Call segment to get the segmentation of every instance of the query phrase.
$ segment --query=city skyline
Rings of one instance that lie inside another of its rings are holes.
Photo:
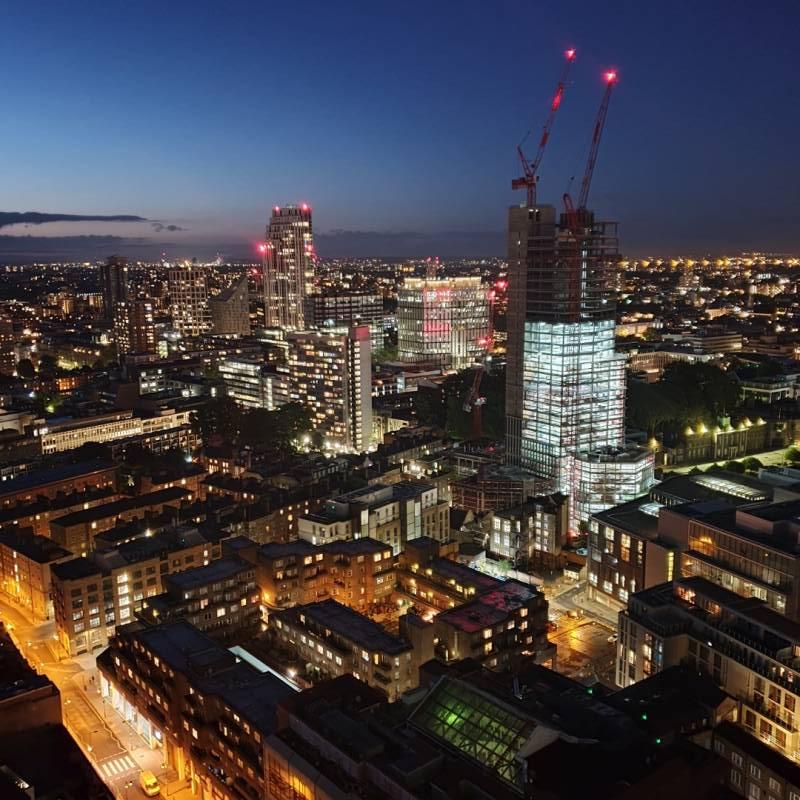
[[[580,52],[541,173],[541,200],[555,203],[583,162],[605,66],[619,67],[621,78],[597,170],[595,201],[607,217],[621,221],[622,253],[633,256],[674,250],[694,254],[751,249],[796,252],[797,164],[784,158],[800,106],[777,75],[790,73],[797,60],[790,37],[795,9],[783,2],[755,10],[739,2],[718,6],[671,8],[668,14],[626,7],[624,15],[582,4],[580,14],[504,4],[485,20],[484,6],[467,4],[456,17],[445,6],[401,18],[379,9],[366,16],[315,4],[306,7],[303,37],[283,36],[293,23],[285,9],[264,17],[247,6],[235,7],[226,20],[215,20],[208,6],[195,15],[180,14],[177,6],[152,29],[147,8],[87,14],[78,9],[44,14],[11,12],[9,23],[16,33],[6,58],[24,67],[21,77],[3,90],[4,106],[14,109],[14,122],[0,136],[4,151],[16,155],[7,168],[0,205],[6,212],[142,216],[143,222],[49,222],[40,226],[7,225],[0,229],[0,260],[22,260],[58,253],[100,257],[119,251],[130,257],[205,257],[218,251],[230,258],[251,256],[271,205],[307,202],[314,207],[320,257],[503,256],[506,207],[522,199],[509,186],[518,169],[513,148],[529,128],[536,140],[559,70],[562,49],[574,45]],[[508,30],[537,29],[536,40],[508,47]],[[259,49],[267,41],[267,72],[292,64],[278,84],[267,77]],[[56,93],[52,79],[55,69],[78,90]],[[744,52],[759,53],[753,63],[736,70],[732,56]],[[105,59],[102,41],[112,42],[120,58]],[[202,57],[215,47],[226,53],[225,63]],[[147,29],[147,48],[136,38]],[[75,240],[73,236],[120,238]]]

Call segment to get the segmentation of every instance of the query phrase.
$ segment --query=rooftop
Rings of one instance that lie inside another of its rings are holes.
[[[0,486],[0,504],[5,496],[15,494],[22,491],[45,487],[49,484],[68,480],[102,471],[113,469],[115,465],[109,461],[100,459],[72,464],[63,464],[52,468],[27,472],[17,477],[4,482]]]
[[[44,564],[71,557],[72,553],[68,550],[58,545],[50,539],[44,536],[34,535],[31,528],[13,528],[0,531],[0,544],[5,546],[23,555],[27,558],[37,563]]]
[[[126,498],[92,508],[71,513],[53,520],[52,523],[64,527],[84,524],[116,516],[122,513],[134,510],[181,500],[189,497],[190,491],[180,487],[171,487],[142,495]]]
[[[167,579],[170,586],[185,591],[212,583],[232,578],[247,570],[253,570],[254,566],[237,557],[229,557],[212,561],[206,565],[200,566],[169,575]]]
[[[323,628],[331,631],[344,639],[352,641],[360,647],[371,652],[382,652],[392,654],[400,654],[410,649],[411,645],[404,640],[387,632],[382,626],[357,612],[331,599],[323,601],[295,606],[272,615],[295,626],[302,626],[301,615]]]
[[[460,606],[440,612],[435,619],[437,624],[441,622],[452,625],[467,633],[473,633],[487,627],[490,627],[506,619],[509,614],[542,595],[536,588],[512,579],[500,583],[497,587],[478,596],[474,599]]]

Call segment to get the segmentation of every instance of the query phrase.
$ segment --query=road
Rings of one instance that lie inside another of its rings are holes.
[[[35,626],[22,611],[4,598],[0,598],[0,618],[24,656],[37,671],[47,675],[61,692],[63,720],[65,725],[110,790],[121,800],[138,800],[145,796],[137,784],[141,769],[149,769],[157,775],[164,773],[160,752],[150,750],[114,711],[107,707],[100,696],[99,681],[92,656],[84,656],[79,659],[66,658],[54,634],[54,622]]]

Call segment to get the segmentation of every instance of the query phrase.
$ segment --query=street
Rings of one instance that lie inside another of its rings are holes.
[[[178,800],[183,792],[168,792],[167,787],[170,777],[163,765],[160,751],[151,750],[119,716],[102,701],[97,671],[94,665],[94,656],[88,655],[66,659],[54,635],[54,622],[35,626],[20,609],[2,598],[0,602],[0,618],[22,653],[37,671],[47,675],[58,688],[61,694],[64,724],[105,783],[119,800],[137,800],[145,796],[138,784],[139,773],[143,768],[152,771],[162,783],[162,795]]]

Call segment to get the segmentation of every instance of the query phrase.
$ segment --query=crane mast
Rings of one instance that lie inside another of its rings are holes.
[[[536,200],[536,188],[538,177],[538,172],[556,115],[562,100],[570,70],[577,54],[575,49],[565,51],[566,62],[550,106],[550,110],[543,129],[537,152],[532,162],[528,162],[522,147],[524,140],[517,147],[517,152],[523,171],[523,175],[512,180],[512,189],[525,189],[527,207],[534,207]]]

